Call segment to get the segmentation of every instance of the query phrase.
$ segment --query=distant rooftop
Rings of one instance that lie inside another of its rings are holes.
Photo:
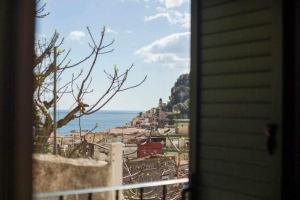
[[[190,122],[190,119],[174,119],[175,122],[183,122],[187,123]]]

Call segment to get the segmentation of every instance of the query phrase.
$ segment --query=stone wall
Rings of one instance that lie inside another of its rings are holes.
[[[33,156],[33,188],[34,192],[49,192],[69,190],[79,189],[100,187],[116,185],[122,185],[122,179],[123,175],[122,168],[122,158],[123,144],[118,143],[116,144],[110,144],[109,162],[103,161],[99,161],[88,159],[70,159],[47,154],[38,154]],[[99,193],[97,194],[93,194],[93,199],[102,200],[110,200],[115,197],[110,193]],[[82,195],[78,196],[69,196],[63,199],[65,200],[76,200],[87,199],[87,195]]]

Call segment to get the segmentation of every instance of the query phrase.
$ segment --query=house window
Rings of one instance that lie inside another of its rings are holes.
[[[283,148],[279,155],[283,158],[283,162],[280,159],[270,159],[276,162],[277,166],[272,163],[266,166],[263,162],[268,162],[270,157],[270,148],[268,153],[258,157],[244,153],[250,148],[243,146],[240,154],[236,153],[227,153],[228,156],[218,156],[228,168],[213,164],[209,166],[217,166],[211,170],[225,170],[220,173],[216,173],[213,177],[208,178],[207,173],[203,167],[204,163],[200,154],[207,152],[211,155],[224,155],[224,151],[205,151],[205,147],[200,149],[200,144],[199,135],[201,123],[192,123],[192,128],[193,131],[191,143],[193,151],[192,158],[191,174],[193,174],[191,184],[194,190],[193,195],[197,195],[195,199],[200,198],[199,193],[210,198],[220,198],[234,197],[239,199],[250,198],[254,197],[259,199],[261,194],[266,198],[271,197],[266,195],[270,195],[279,199],[282,196],[289,198],[297,199],[296,185],[298,178],[297,155],[300,153],[296,147],[299,142],[297,135],[296,117],[297,113],[296,109],[295,91],[288,89],[287,85],[295,89],[296,78],[295,76],[297,61],[294,57],[298,47],[295,43],[297,28],[294,22],[297,11],[296,1],[289,1],[289,3],[278,1],[260,1],[254,2],[246,1],[206,0],[200,5],[199,1],[193,1],[193,18],[199,20],[203,18],[206,26],[209,30],[203,34],[207,35],[224,34],[231,39],[225,39],[219,36],[217,40],[210,40],[218,50],[218,55],[232,57],[250,52],[260,53],[253,44],[263,42],[270,39],[272,46],[272,53],[267,56],[274,56],[270,61],[276,61],[271,65],[262,64],[257,66],[275,66],[282,63],[282,59],[285,66],[290,66],[282,69],[272,70],[268,72],[273,72],[284,71],[283,84],[284,97],[283,98],[285,103],[279,105],[284,107],[285,113],[277,115],[280,119],[284,118],[282,126],[278,126],[290,134],[282,134],[283,138]],[[30,1],[19,0],[19,1],[4,0],[1,4],[0,11],[1,19],[5,19],[1,23],[0,35],[1,43],[0,49],[1,55],[0,60],[1,72],[0,74],[2,93],[0,102],[1,110],[0,124],[1,128],[1,158],[1,182],[6,183],[1,186],[3,193],[2,197],[9,199],[32,199],[30,179],[31,181],[31,147],[34,146],[34,152],[41,152],[43,156],[34,155],[34,170],[43,169],[42,165],[49,163],[49,158],[45,153],[60,155],[62,158],[58,160],[53,159],[51,165],[57,163],[57,168],[63,167],[59,164],[64,163],[70,166],[75,166],[69,159],[63,159],[70,155],[69,151],[62,153],[61,143],[70,142],[65,146],[70,149],[80,142],[81,145],[71,155],[86,157],[92,157],[97,155],[100,161],[115,160],[118,162],[119,157],[114,157],[118,151],[123,151],[123,147],[118,145],[106,146],[98,143],[101,141],[108,141],[106,137],[95,135],[92,131],[84,129],[84,119],[78,117],[75,125],[81,127],[79,133],[75,131],[72,133],[70,138],[58,135],[59,130],[51,137],[46,140],[34,134],[34,145],[31,144],[32,128],[31,118],[32,106],[32,99],[30,94],[32,91],[32,73],[30,69],[39,62],[32,63],[33,35],[33,21],[34,0]],[[193,40],[192,73],[192,80],[194,88],[192,95],[196,95],[192,99],[198,99],[196,86],[201,86],[195,77],[199,76],[199,71],[194,67],[202,62],[202,57],[195,50],[203,50],[198,39],[200,34],[200,21],[194,22],[193,27]],[[225,42],[226,49],[231,46],[243,46],[245,41],[241,41],[231,44],[226,43],[242,39],[243,40],[252,37],[265,36],[266,33],[272,36],[259,40],[251,38],[251,48],[245,48],[244,51],[236,51],[233,56],[232,51],[220,51],[219,46],[215,42]],[[261,185],[252,183],[244,185],[248,181],[242,181],[240,176],[246,176],[250,182],[254,179],[265,179],[268,172],[279,169],[282,172],[272,174],[279,177],[265,182]],[[127,149],[129,153],[123,152],[129,160],[131,154],[134,159],[137,148],[127,135],[122,133],[121,142],[128,144]],[[139,163],[137,162],[133,166],[126,166],[130,169],[150,169],[156,166],[153,162],[148,163],[143,160]],[[49,59],[47,64],[55,63],[53,55],[56,55],[56,61],[58,61],[63,52],[59,47],[45,55]],[[253,34],[239,34],[235,38],[230,31],[241,31],[231,26],[239,25],[243,32],[248,29],[260,29]],[[247,106],[252,97],[256,98],[261,95],[276,100],[281,99],[271,97],[268,93],[264,92],[261,94],[257,93],[254,95],[248,92],[242,95],[247,101]],[[45,77],[43,73],[42,66],[35,71],[35,87],[39,86],[38,82],[43,80]],[[192,122],[199,119],[197,118],[199,109],[196,101],[192,101]],[[253,166],[248,168],[252,158],[257,159],[263,158],[254,164],[258,167],[261,166],[265,173],[262,173],[258,176],[255,175],[259,170]],[[47,17],[47,9],[42,5],[35,14],[40,18]],[[259,62],[253,62],[250,60],[249,65],[243,65],[247,62],[241,64],[239,61],[237,66],[244,66],[238,69],[248,70]],[[253,127],[248,124],[250,128],[246,129],[241,129],[238,122],[231,126],[226,123],[222,123],[227,127],[236,128],[240,131],[247,131]],[[230,64],[234,63],[223,57],[217,61],[226,61],[228,67],[236,73],[237,68]],[[117,135],[118,130],[113,129],[103,136],[114,135],[113,140],[120,141]],[[167,14],[163,13],[147,19],[150,21],[159,18],[163,18],[170,19]],[[40,197],[44,195],[57,195],[57,193],[34,193],[34,197]],[[42,120],[34,117],[35,122],[34,129],[38,128],[42,128],[42,124],[36,123]],[[59,89],[62,83],[58,74],[56,81],[51,81],[50,85],[56,82]],[[234,159],[246,161],[228,165],[231,161],[222,159]],[[169,172],[162,173],[162,180],[168,179],[171,176]],[[137,133],[142,144],[147,144],[147,139]],[[236,137],[226,137],[222,142],[232,142],[230,139],[237,141]],[[202,8],[210,11],[199,17],[199,10]],[[72,33],[73,39],[84,36],[79,32]],[[152,121],[145,120],[142,126],[142,122],[136,123],[142,128]],[[142,188],[134,192],[141,195],[141,200],[145,192]],[[78,113],[85,113],[86,105],[81,105]],[[262,113],[271,113],[261,109],[252,110],[248,108],[252,114],[257,110]],[[53,183],[58,176],[54,173],[48,183]],[[49,97],[53,94],[51,87],[42,87],[48,91]],[[167,192],[168,187],[163,187],[162,196],[166,198]],[[41,41],[41,47],[37,44],[35,53],[40,53],[39,48],[45,47]],[[57,121],[62,119],[59,113],[60,108],[58,105],[57,112]],[[245,120],[253,120],[254,116],[250,117],[245,117],[242,108],[241,110]],[[209,70],[210,75],[220,75],[219,72]],[[85,167],[93,165],[93,161],[89,162],[84,161]],[[52,65],[51,70],[58,72],[57,65]],[[153,176],[149,176],[141,180],[152,181]],[[59,199],[63,199],[66,193],[59,193]],[[245,145],[245,143],[235,141],[234,145]],[[87,198],[92,200],[93,194],[88,192]],[[201,184],[203,187],[199,190],[199,177],[202,179]],[[220,142],[219,137],[214,137],[213,142]],[[272,26],[272,31],[262,31],[269,29],[264,26]],[[176,8],[175,4],[172,5],[168,4],[169,9]],[[231,170],[236,165],[240,166],[239,170]],[[244,55],[238,59],[249,59],[250,58]],[[292,75],[295,79],[288,79],[287,74]],[[252,171],[250,173],[239,173],[244,170]],[[283,59],[282,58],[282,48],[286,52]],[[229,179],[232,174],[225,173],[234,173],[233,181]],[[263,23],[259,20],[271,20],[272,24],[268,21]],[[211,123],[210,127],[219,128],[214,125],[217,123]],[[153,114],[156,113],[157,109],[149,111]],[[59,128],[62,124],[57,123],[55,128]],[[165,139],[159,142],[162,144],[167,143]],[[228,115],[231,109],[224,109]],[[283,163],[283,170],[277,167]],[[117,199],[121,193],[117,192],[115,198]],[[206,22],[213,23],[213,26],[208,26]],[[274,91],[281,93],[277,86]],[[95,130],[101,125],[94,124]],[[74,82],[72,74],[70,74],[71,82]],[[53,117],[54,112],[53,109],[49,109]],[[257,150],[265,153],[265,148]],[[109,150],[117,150],[108,155]],[[224,177],[225,181],[219,181],[220,177]],[[260,141],[253,146],[265,143]],[[69,17],[68,13],[60,19]],[[163,106],[163,102],[159,101],[159,106]],[[47,100],[47,95],[42,96],[42,98]],[[171,163],[164,162],[164,167]],[[276,194],[278,191],[284,193],[281,195]],[[258,137],[263,137],[259,134],[261,129],[257,129],[259,133]],[[155,119],[159,118],[162,115],[156,115]],[[36,171],[34,171],[34,178],[37,177]],[[122,194],[127,197],[129,196],[126,192]],[[183,1],[167,1],[179,3]],[[261,45],[262,49],[269,45]],[[163,11],[158,6],[157,11]],[[68,25],[74,24],[74,21],[68,23]],[[255,74],[266,71],[256,71]],[[205,133],[200,136],[205,139]],[[245,140],[252,143],[255,140]],[[79,179],[73,177],[70,181]],[[225,97],[224,93],[218,97]],[[142,118],[142,111],[138,114]],[[216,171],[209,171],[210,175]],[[78,194],[82,190],[75,190]],[[223,23],[214,23],[219,20]],[[282,85],[276,84],[280,89]],[[284,44],[284,49],[279,45]],[[267,76],[262,76],[264,81]],[[57,94],[61,93],[56,88]],[[230,98],[236,96],[234,95],[229,95]],[[208,100],[214,101],[215,97]],[[246,137],[248,137],[250,132],[247,132]],[[207,180],[210,185],[205,185]],[[265,103],[262,100],[256,102]],[[267,128],[267,132],[273,130]],[[92,134],[92,138],[86,137]],[[41,168],[35,168],[40,164]],[[36,112],[33,116],[38,117]],[[82,12],[78,12],[75,14],[82,14]],[[249,56],[253,59],[255,55]],[[267,186],[263,184],[272,183]],[[246,26],[243,20],[247,21]],[[240,80],[247,80],[239,77]],[[242,104],[239,98],[238,103]],[[289,12],[285,12],[288,7]],[[231,19],[236,17],[236,21]],[[46,42],[46,46],[51,43]],[[263,59],[259,61],[269,61]],[[223,68],[223,64],[218,66]],[[250,99],[246,96],[250,94]],[[247,126],[247,122],[242,124]],[[281,11],[284,11],[283,17]],[[89,93],[87,89],[85,94]],[[234,107],[238,104],[232,104]],[[230,116],[236,119],[236,116]],[[60,186],[59,189],[65,189]],[[215,31],[216,28],[221,30]],[[175,113],[178,108],[174,109]],[[211,150],[216,147],[212,146]],[[270,15],[272,11],[276,11]],[[255,26],[257,22],[259,26]],[[263,57],[267,55],[259,55]],[[232,94],[231,90],[227,90]],[[283,180],[279,180],[282,176]],[[147,192],[151,192],[150,188]],[[275,189],[270,187],[275,186]]]

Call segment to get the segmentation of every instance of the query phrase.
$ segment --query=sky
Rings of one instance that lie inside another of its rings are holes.
[[[88,26],[97,40],[104,26],[106,27],[106,31],[104,42],[108,43],[114,39],[115,41],[112,47],[114,51],[108,54],[101,55],[93,72],[93,78],[91,86],[93,93],[88,94],[84,99],[90,106],[98,99],[108,86],[109,82],[105,75],[104,70],[111,72],[116,65],[121,72],[135,64],[129,75],[126,85],[130,86],[141,81],[147,74],[147,80],[139,87],[117,94],[102,110],[132,110],[143,111],[157,106],[159,98],[162,98],[164,102],[167,102],[170,95],[170,91],[176,80],[181,74],[189,72],[190,58],[190,4],[189,0],[44,0],[47,4],[45,10],[51,14],[42,19],[37,19],[36,33],[37,39],[50,38],[55,30],[64,38],[64,42],[61,48],[66,50],[71,49],[69,57],[73,63],[87,56],[90,51],[89,44],[91,41],[86,28]],[[69,80],[72,73],[78,73],[82,68],[86,74],[89,65],[88,61],[77,68],[67,72],[63,78],[58,84],[63,85],[64,81]],[[66,95],[59,103],[58,109],[70,109],[74,102],[71,96]]]

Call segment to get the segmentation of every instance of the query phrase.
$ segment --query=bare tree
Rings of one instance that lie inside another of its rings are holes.
[[[57,103],[66,95],[70,95],[73,100],[71,108],[67,114],[57,121],[57,128],[63,127],[71,121],[84,115],[90,115],[100,110],[113,98],[119,93],[139,86],[146,80],[147,76],[134,85],[126,85],[129,73],[133,68],[133,64],[122,72],[115,66],[111,72],[103,71],[109,83],[106,89],[102,92],[91,89],[91,85],[93,76],[93,72],[98,63],[99,58],[104,55],[113,51],[112,47],[114,40],[108,43],[104,43],[105,31],[105,26],[97,39],[92,33],[88,26],[87,31],[91,41],[89,44],[90,50],[84,58],[76,62],[72,62],[69,58],[71,50],[66,51],[62,50],[55,52],[54,49],[62,49],[64,39],[59,37],[59,34],[55,31],[49,41],[43,39],[36,41],[33,71],[34,73],[34,101],[33,105],[34,113],[34,150],[41,153],[54,129],[54,123],[51,111],[55,102],[53,91],[53,75],[56,71],[58,80],[64,83],[56,90],[57,98]],[[42,18],[48,15],[44,10],[45,4],[36,10],[36,17]],[[97,100],[93,102],[88,102],[85,96],[90,93],[98,96]],[[69,80],[65,80],[65,73],[72,70],[74,72]],[[53,57],[56,56],[60,62],[55,64]],[[84,66],[81,70],[75,69]]]

